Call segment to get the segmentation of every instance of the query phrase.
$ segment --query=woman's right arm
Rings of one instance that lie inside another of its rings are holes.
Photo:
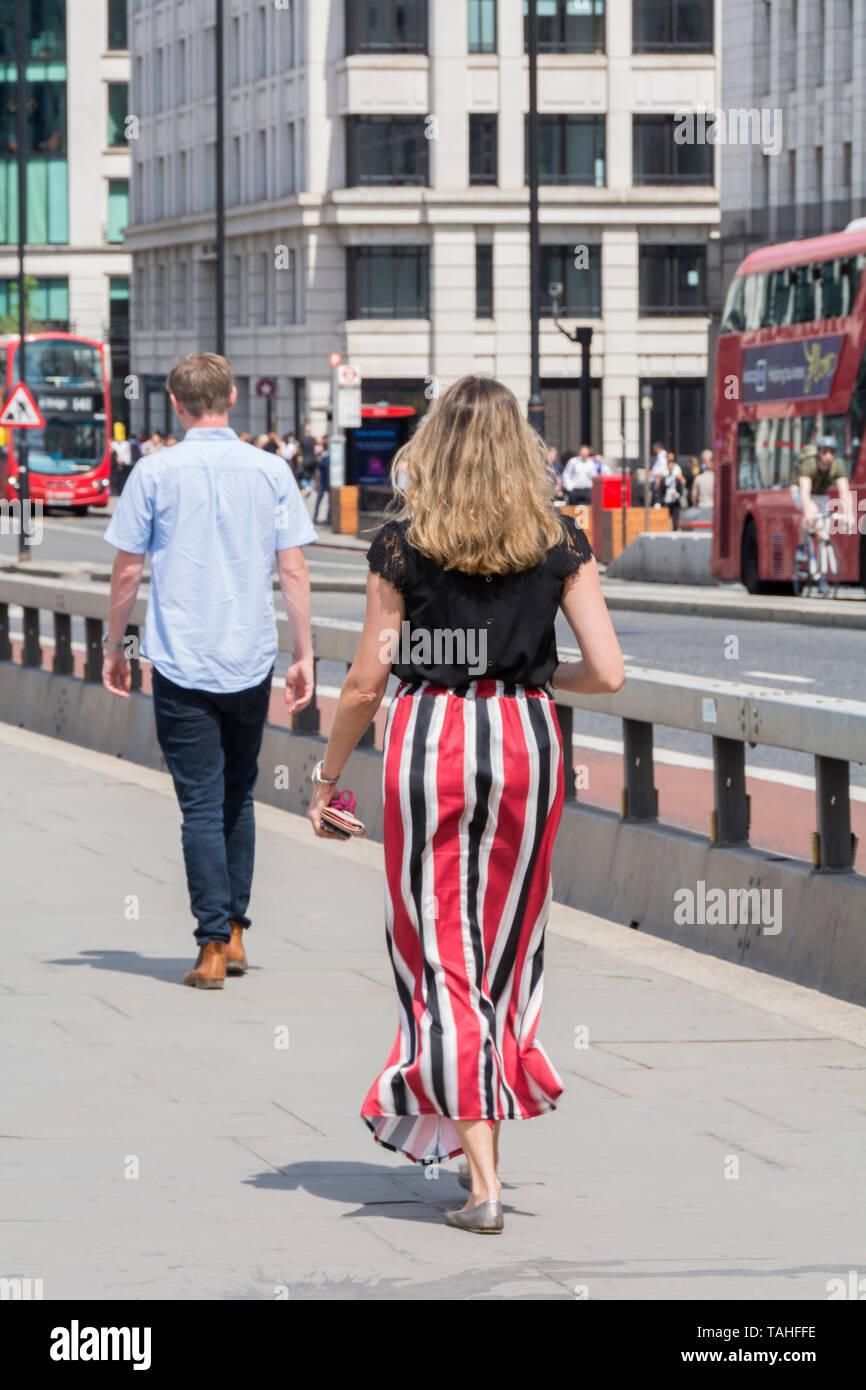
[[[576,662],[562,662],[556,668],[550,681],[552,688],[574,693],[595,694],[619,691],[625,679],[624,664],[618,640],[602,593],[597,565],[594,558],[581,565],[577,573],[566,579],[560,605],[580,648],[582,659]]]

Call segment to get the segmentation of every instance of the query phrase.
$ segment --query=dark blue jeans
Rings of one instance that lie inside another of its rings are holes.
[[[272,672],[256,687],[233,693],[209,693],[180,687],[153,668],[152,681],[157,736],[172,778],[182,814],[182,843],[192,912],[198,923],[195,934],[199,943],[230,940],[230,921],[250,926],[246,912],[251,893],[255,839],[253,791],[257,775],[257,761],[269,706]]]

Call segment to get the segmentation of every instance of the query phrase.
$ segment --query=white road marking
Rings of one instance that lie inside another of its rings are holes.
[[[745,672],[746,675],[763,680],[771,680],[781,682],[790,682],[800,684],[814,683],[814,678],[787,674],[773,673],[753,670]]]

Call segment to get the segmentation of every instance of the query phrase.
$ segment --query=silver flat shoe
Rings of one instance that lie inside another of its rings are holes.
[[[453,1209],[445,1213],[445,1220],[448,1225],[458,1229],[476,1233],[489,1234],[501,1233],[504,1228],[503,1210],[501,1201],[491,1199],[469,1210]]]
[[[466,1190],[471,1192],[472,1188],[472,1183],[471,1176],[469,1171],[468,1164],[461,1164],[458,1169],[457,1173],[459,1184]]]

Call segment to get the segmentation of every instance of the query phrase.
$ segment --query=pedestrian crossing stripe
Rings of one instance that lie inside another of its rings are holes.
[[[15,428],[44,428],[45,420],[28,388],[23,382],[18,382],[6,402],[0,415],[0,426]]]

